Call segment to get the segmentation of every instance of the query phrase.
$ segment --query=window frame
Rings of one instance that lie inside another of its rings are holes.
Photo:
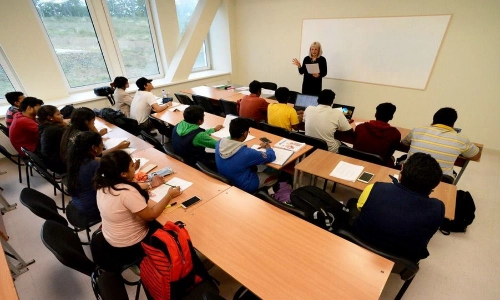
[[[211,55],[209,38],[207,35],[207,37],[204,41],[202,47],[205,47],[205,57],[207,62],[207,66],[203,67],[199,67],[195,68],[194,65],[191,71],[193,73],[205,71],[210,70],[212,70],[211,59]],[[201,52],[201,47],[200,50]]]
[[[12,91],[18,91],[22,92],[26,94],[24,87],[21,82],[15,71],[6,54],[2,46],[0,44],[0,64],[2,67],[6,75],[10,82],[13,86],[14,90]],[[0,106],[7,105],[11,106],[10,105],[6,99],[3,94],[1,95],[0,96]]]

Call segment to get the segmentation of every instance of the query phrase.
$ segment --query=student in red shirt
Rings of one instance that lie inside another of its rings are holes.
[[[250,118],[256,121],[257,124],[263,121],[267,121],[267,114],[268,102],[260,97],[262,87],[259,81],[253,80],[249,85],[249,90],[251,94],[243,97],[242,99],[238,101],[239,107],[239,116],[241,117]]]
[[[391,103],[382,103],[377,106],[375,116],[376,120],[372,120],[356,126],[355,133],[355,140],[353,144],[354,149],[379,155],[383,158],[387,165],[385,166],[394,167],[394,158],[392,157],[401,140],[401,134],[397,128],[390,126],[388,122],[392,119],[397,107]]]
[[[35,152],[39,143],[39,135],[38,124],[36,120],[36,116],[38,109],[45,103],[41,100],[34,97],[27,97],[20,103],[20,113],[15,114],[11,125],[9,129],[9,138],[13,146],[20,155],[24,156],[20,148],[23,147],[27,150]]]

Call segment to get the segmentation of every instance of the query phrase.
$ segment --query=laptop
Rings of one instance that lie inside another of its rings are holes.
[[[355,107],[341,104],[336,104],[334,103],[332,107],[335,109],[338,109],[342,111],[347,120],[351,120]]]
[[[318,104],[317,99],[318,101],[318,96],[309,95],[301,94],[297,94],[295,103],[294,108],[297,110],[303,110],[309,106],[317,106]]]

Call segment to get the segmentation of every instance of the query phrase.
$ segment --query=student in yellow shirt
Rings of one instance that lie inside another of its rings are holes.
[[[279,103],[270,104],[268,107],[268,124],[280,127],[290,131],[293,129],[298,130],[299,128],[299,123],[302,121],[303,111],[298,112],[292,107],[287,104],[289,97],[289,89],[285,87],[279,87],[275,92],[275,97]]]

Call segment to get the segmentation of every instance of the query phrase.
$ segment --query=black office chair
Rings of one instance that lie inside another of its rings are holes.
[[[90,227],[91,227],[101,222],[100,220],[89,221],[87,217],[78,210],[75,206],[71,200],[67,205],[66,212],[66,217],[69,222],[74,228],[75,233],[85,230],[87,236],[88,242],[81,242],[85,245],[90,245],[91,238],[90,235]]]
[[[19,182],[22,183],[22,172],[21,167],[24,166],[23,160],[21,156],[16,152],[18,151],[9,151],[7,147],[5,147],[2,145],[0,145],[0,153],[18,166]],[[13,148],[10,144],[11,147],[8,148]],[[8,140],[8,135],[7,138]]]
[[[270,82],[261,82],[261,86],[263,89],[267,89],[275,91],[278,87],[276,83]]]
[[[40,192],[30,188],[25,188],[21,191],[20,198],[20,202],[36,215],[44,219],[45,220],[49,220],[57,222],[67,227],[69,222],[62,216],[58,212],[58,208],[55,201],[51,198],[44,194]]]
[[[9,136],[9,129],[4,124],[0,123],[0,131],[2,131],[8,138]]]
[[[277,200],[270,196],[267,192],[260,190],[253,194],[260,199],[265,201],[287,212],[300,218],[305,219],[306,215],[304,211],[295,208],[291,205],[283,203]]]
[[[180,156],[174,153],[171,148],[169,148],[165,143],[163,146],[163,151],[169,156],[179,161],[184,162],[185,162],[183,158],[183,157]]]
[[[149,143],[149,144],[153,145],[154,148],[162,152],[164,152],[163,145],[162,143],[152,136],[144,131],[145,130],[141,130],[140,134],[141,134],[142,139]]]
[[[189,98],[189,96],[177,93],[173,93],[181,104],[189,105],[193,105],[195,104],[194,101]]]
[[[204,110],[205,112],[217,115],[220,115],[221,110],[220,107],[216,107],[211,103],[210,99],[203,96],[197,95],[192,95],[194,101],[196,105],[201,106]]]
[[[385,258],[394,262],[394,266],[391,272],[397,274],[399,274],[402,280],[405,281],[403,285],[394,299],[401,299],[406,291],[410,285],[416,274],[419,270],[419,266],[418,262],[414,262],[400,256],[397,256],[382,250],[369,244],[358,237],[351,232],[343,229],[339,229],[335,234],[364,248]]]
[[[441,179],[441,183],[442,182],[450,184],[454,184],[455,178],[452,176],[445,174],[443,174]]]
[[[211,177],[223,182],[227,184],[230,184],[230,181],[226,177],[219,174],[213,170],[207,167],[206,165],[199,161],[197,161],[196,164],[199,170]]]
[[[140,261],[135,261],[131,260],[127,262],[123,263],[118,261],[114,259],[114,255],[116,248],[109,244],[104,237],[100,228],[93,233],[90,245],[92,256],[96,264],[104,270],[118,274],[120,274],[132,266],[135,265],[139,266]],[[120,276],[122,281],[126,284],[133,286],[137,286],[136,295],[135,300],[139,299],[139,295],[141,286],[141,282],[139,276],[137,281],[130,281],[126,279],[122,276]]]
[[[158,131],[161,135],[161,144],[165,144],[165,137],[166,137],[171,140],[172,134],[172,127],[160,120],[150,115],[149,116],[149,120],[155,129],[159,130]]]
[[[72,229],[57,222],[48,219],[42,226],[41,235],[42,242],[55,256],[62,264],[66,266],[82,273],[90,277],[92,273],[97,267],[85,254],[85,253],[79,239]]]
[[[339,154],[343,155],[362,160],[368,162],[384,166],[385,165],[385,161],[384,160],[381,156],[374,154],[357,150],[354,149],[344,145],[341,145],[338,150]]]
[[[239,115],[237,107],[237,103],[235,102],[222,99],[219,100],[219,104],[221,107],[222,111],[225,116],[230,115],[240,116]]]
[[[92,287],[95,295],[96,299],[105,300],[129,300],[128,295],[124,284],[121,278],[118,274],[112,272],[108,272],[102,269],[98,269],[92,273],[91,278]]]
[[[279,127],[271,125],[263,121],[262,120],[259,124],[260,130],[279,136],[286,138],[287,137],[289,133],[286,129]]]
[[[65,196],[70,196],[65,190],[63,180],[65,174],[60,174],[50,171],[39,156],[33,152],[27,150],[23,148],[21,148],[26,157],[25,158],[26,170],[27,184],[30,188],[30,183],[28,171],[29,168],[33,169],[39,174],[54,187],[54,194],[55,196],[58,189],[62,195],[62,206],[58,208],[65,212]]]

